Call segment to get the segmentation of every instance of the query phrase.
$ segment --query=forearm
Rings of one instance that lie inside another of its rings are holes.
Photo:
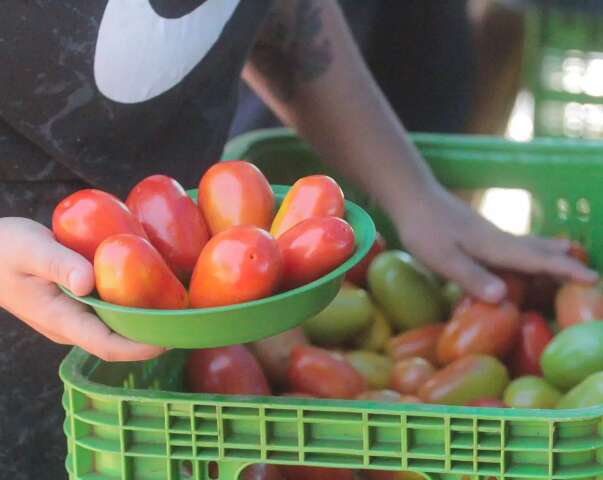
[[[333,1],[297,0],[278,7],[268,20],[244,74],[245,78],[285,123],[294,127],[315,147],[327,162],[362,187],[395,217],[402,215],[401,208],[408,201],[418,198],[423,191],[434,186],[436,182],[408,138],[405,131],[369,73],[354,43],[339,9]]]

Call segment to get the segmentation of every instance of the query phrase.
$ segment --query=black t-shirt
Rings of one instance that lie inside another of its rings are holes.
[[[193,186],[205,169],[219,158],[237,99],[238,79],[245,59],[272,0],[6,0],[0,5],[0,216],[27,216],[47,224],[55,203],[74,190],[90,185],[124,196],[133,184],[149,174],[162,173],[175,177],[186,187]],[[68,349],[51,343],[0,309],[0,477],[21,480],[65,478],[65,440],[62,432],[61,385],[57,377],[58,364]]]

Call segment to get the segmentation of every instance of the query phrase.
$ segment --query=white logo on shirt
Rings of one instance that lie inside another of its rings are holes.
[[[140,103],[158,96],[177,85],[201,62],[218,39],[241,0],[208,0],[192,12],[180,18],[170,19],[159,16],[147,0],[108,0],[99,31],[94,62],[94,73],[97,86],[101,93],[113,101],[127,104]]]

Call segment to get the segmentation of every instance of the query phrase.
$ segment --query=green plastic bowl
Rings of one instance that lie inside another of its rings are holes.
[[[259,300],[229,306],[200,309],[170,310],[157,310],[125,307],[107,303],[94,296],[77,297],[67,289],[62,288],[70,297],[90,306],[103,321],[114,331],[125,337],[139,342],[171,348],[208,348],[249,342],[272,336],[295,327],[323,310],[333,299],[341,286],[345,273],[360,261],[368,252],[375,238],[375,229],[372,219],[363,209],[352,202],[346,200],[346,219],[354,229],[356,240],[356,251],[347,261],[328,274],[315,281],[301,287]],[[274,185],[273,189],[279,205],[290,187]],[[196,200],[196,190],[188,192]]]

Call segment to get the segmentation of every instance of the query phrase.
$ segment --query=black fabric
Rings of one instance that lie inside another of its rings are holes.
[[[133,184],[149,174],[162,173],[175,177],[186,187],[192,187],[205,169],[219,158],[237,102],[238,79],[245,59],[272,0],[241,0],[225,25],[220,37],[207,54],[181,81],[157,96],[141,102],[125,103],[107,98],[98,87],[94,69],[97,41],[105,10],[109,4],[134,5],[130,0],[5,0],[0,15],[0,216],[26,216],[48,225],[53,208],[62,197],[87,186],[101,188],[123,197]],[[62,429],[61,385],[57,375],[58,365],[68,349],[53,344],[5,312],[0,311],[0,480],[65,479],[65,441]],[[179,20],[209,1],[221,8],[215,0],[149,0],[150,11],[154,20],[163,17]],[[147,22],[154,29],[148,35],[164,35],[159,23]],[[120,81],[144,84],[149,78],[120,78]],[[164,70],[179,75],[178,68],[165,64]],[[187,38],[184,31],[180,39],[184,44]]]

